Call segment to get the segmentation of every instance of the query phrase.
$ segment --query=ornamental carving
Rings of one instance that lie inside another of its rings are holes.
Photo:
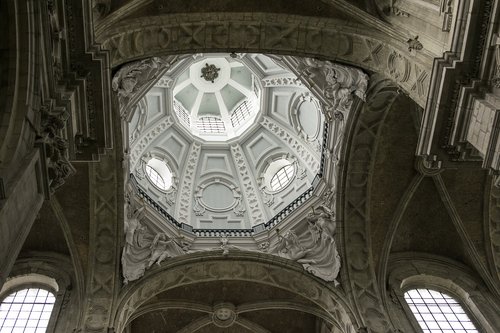
[[[423,49],[423,45],[421,43],[418,39],[418,36],[415,37],[407,40],[408,48],[409,51],[416,51],[421,50]]]
[[[269,253],[295,261],[302,265],[306,271],[326,281],[332,281],[338,286],[336,279],[340,270],[341,263],[334,237],[336,232],[335,214],[325,206],[321,206],[311,211],[306,218],[307,228],[300,232],[291,229],[282,235],[278,233],[278,239],[276,243],[269,251]]]
[[[194,50],[218,50],[237,49],[250,52],[289,53],[304,55],[304,50],[319,57],[333,57],[339,61],[365,68],[370,71],[388,73],[387,53],[400,52],[404,61],[412,64],[408,69],[408,79],[404,81],[391,76],[420,106],[425,105],[430,78],[430,71],[433,61],[425,54],[421,53],[417,55],[419,62],[410,60],[411,55],[400,51],[400,45],[381,38],[375,34],[361,34],[359,27],[354,28],[347,25],[341,30],[338,29],[338,22],[331,19],[318,19],[313,22],[303,17],[290,15],[253,13],[217,13],[212,16],[208,13],[204,21],[196,14],[162,15],[146,22],[140,19],[129,19],[122,22],[112,32],[97,37],[105,49],[110,50],[110,57],[113,67],[131,60],[161,53],[170,54],[188,52]],[[177,35],[180,30],[187,34],[180,41],[167,37]],[[187,32],[183,27],[187,24],[191,27]]]
[[[143,89],[156,80],[170,67],[170,63],[165,59],[157,57],[150,58],[124,65],[116,74],[112,80],[112,89],[116,92],[120,106],[120,114],[122,118],[127,119],[131,108],[137,103],[136,99],[142,95]]]
[[[500,45],[497,45],[497,46],[495,50],[495,61],[493,74],[491,82],[495,88],[500,88]]]
[[[245,196],[245,198],[251,217],[255,224],[265,223],[265,219],[263,213],[263,207],[260,205],[256,190],[256,186],[253,182],[254,178],[248,167],[248,163],[242,149],[240,145],[234,143],[230,149],[232,157],[238,169],[238,175],[240,179]]]
[[[205,67],[201,68],[201,73],[202,73],[200,77],[204,78],[207,81],[214,83],[214,80],[219,76],[218,72],[220,71],[220,68],[217,68],[215,65],[206,63]]]
[[[155,234],[142,223],[142,212],[140,212],[128,220],[126,229],[125,244],[123,249],[121,261],[124,284],[136,280],[143,276],[146,270],[150,268],[155,264],[160,265],[163,261],[189,252],[189,243],[181,237],[171,237],[165,233],[161,233]]]
[[[68,141],[62,137],[61,133],[66,126],[66,122],[69,116],[66,112],[50,113],[48,106],[42,106],[41,110],[41,131],[37,137],[37,143],[43,145],[46,157],[46,166],[48,171],[49,181],[49,189],[51,193],[64,184],[66,179],[76,171],[69,161],[68,158]]]
[[[361,70],[336,64],[329,61],[322,61],[312,58],[294,58],[298,63],[297,69],[299,75],[313,86],[317,86],[321,93],[328,101],[328,105],[325,109],[325,115],[330,122],[335,117],[333,113],[338,111],[349,112],[353,101],[353,96],[357,96],[364,101],[369,78]]]
[[[213,178],[203,183],[197,187],[194,197],[195,204],[194,202],[193,210],[197,216],[202,216],[207,210],[211,212],[220,213],[232,211],[238,216],[243,216],[245,211],[245,210],[240,189],[230,182],[222,178]]]

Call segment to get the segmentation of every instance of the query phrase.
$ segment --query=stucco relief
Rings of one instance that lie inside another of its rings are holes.
[[[263,257],[256,258],[243,252],[233,253],[233,260],[229,261],[220,259],[219,255],[213,252],[201,253],[204,260],[198,262],[197,266],[182,265],[182,257],[175,258],[172,262],[173,266],[166,265],[164,269],[153,272],[148,278],[133,285],[125,291],[118,306],[115,326],[119,332],[127,323],[132,314],[143,304],[153,296],[164,291],[187,284],[202,282],[228,280],[238,280],[253,281],[282,288],[300,295],[313,302],[326,312],[328,319],[332,321],[336,327],[341,327],[343,333],[355,333],[355,320],[352,315],[352,310],[340,292],[331,287],[312,280],[308,276],[301,273],[296,266],[286,266],[285,262],[275,258],[270,266],[270,259]],[[199,254],[192,254],[188,259]]]
[[[241,190],[231,182],[223,178],[218,177],[214,177],[197,186],[194,196],[194,202],[193,210],[197,216],[202,216],[207,210],[211,212],[220,213],[228,212],[232,210],[237,216],[243,216],[245,212]]]
[[[490,200],[489,207],[490,211],[489,216],[490,220],[489,227],[489,235],[491,247],[492,258],[496,273],[496,280],[500,282],[500,188],[492,183]]]
[[[317,159],[313,153],[309,151],[309,148],[305,146],[291,133],[285,128],[271,118],[265,116],[261,122],[261,125],[275,135],[285,144],[292,150],[293,154],[306,164],[313,172],[317,172],[319,165]]]
[[[51,193],[64,184],[67,178],[76,172],[75,168],[70,164],[68,157],[68,141],[62,137],[62,132],[64,131],[69,115],[67,112],[51,112],[50,106],[42,106],[40,110],[41,116],[41,130],[37,136],[36,142],[44,147],[45,157],[45,163],[47,168],[48,174],[49,189]]]
[[[334,237],[336,232],[336,225],[334,213],[324,206],[321,206],[315,210],[313,209],[308,215],[306,219],[307,223],[307,231],[303,231],[298,235],[295,230],[290,230],[281,236],[278,229],[278,240],[276,244],[270,248],[269,253],[295,261],[302,265],[306,271],[326,281],[332,281],[338,286],[337,278],[341,264]]]
[[[242,188],[249,212],[254,223],[257,224],[264,223],[265,221],[263,213],[263,207],[261,207],[253,181],[253,175],[248,168],[248,163],[245,156],[243,151],[240,145],[234,143],[230,149],[233,160],[237,166],[237,170],[242,186]]]
[[[98,36],[104,47],[111,51],[111,61],[114,66],[132,60],[160,53],[185,52],[208,49],[212,50],[243,49],[247,52],[261,52],[265,50],[271,53],[279,54],[284,52],[305,55],[304,50],[310,55],[336,60],[388,75],[402,87],[419,105],[424,106],[430,78],[431,58],[424,54],[413,56],[409,54],[404,36],[400,41],[388,42],[386,38],[379,37],[374,29],[370,35],[361,34],[359,28],[343,27],[342,31],[338,31],[339,21],[324,19],[315,20],[314,24],[305,17],[275,14],[271,16],[260,13],[218,13],[212,20],[207,14],[203,22],[198,15],[183,14],[182,17],[174,15],[166,15],[152,18],[147,22],[136,19],[124,21],[106,35]],[[400,69],[406,71],[405,75],[398,77],[393,76],[388,59],[389,55],[394,52],[400,55],[407,66]]]
[[[116,288],[118,283],[116,266],[119,256],[118,230],[120,230],[119,223],[123,223],[121,218],[122,214],[118,212],[118,181],[121,171],[115,168],[116,164],[116,157],[113,152],[101,158],[101,162],[92,164],[90,175],[91,190],[90,197],[91,216],[90,225],[90,248],[89,257],[91,261],[87,291],[89,295],[86,299],[85,309],[84,331],[100,332],[106,333],[109,321]]]
[[[185,166],[184,165],[185,170],[179,191],[179,200],[178,204],[179,206],[178,210],[179,214],[178,218],[179,222],[190,223],[191,204],[193,196],[193,190],[195,178],[195,173],[199,159],[201,151],[201,144],[194,142],[191,146]]]
[[[146,270],[150,268],[155,264],[160,265],[163,261],[189,252],[189,243],[181,237],[171,237],[164,233],[155,233],[148,228],[141,220],[140,215],[133,222],[128,224],[134,225],[128,228],[126,232],[125,243],[121,257],[123,280],[125,284],[138,279],[144,275]]]
[[[132,149],[130,153],[130,166],[133,168],[144,153],[147,148],[153,140],[157,138],[159,134],[163,133],[165,131],[173,124],[173,120],[171,116],[167,116],[160,122],[154,126],[143,133],[137,140],[133,145]]]
[[[344,174],[345,180],[345,202],[341,219],[346,221],[345,226],[346,258],[345,262],[346,266],[345,274],[350,283],[354,296],[354,301],[368,328],[375,333],[384,333],[389,332],[393,329],[383,304],[371,258],[371,248],[370,237],[368,233],[370,217],[369,212],[369,203],[371,168],[372,160],[376,153],[378,135],[390,106],[397,96],[397,87],[380,76],[371,77],[371,85],[369,89],[367,101],[362,110],[357,122]]]
[[[308,82],[318,87],[324,97],[328,100],[329,104],[325,110],[325,116],[330,120],[334,118],[332,112],[348,112],[351,108],[353,100],[353,95],[365,101],[365,95],[368,83],[368,77],[361,70],[336,64],[329,61],[322,61],[312,58],[294,58],[298,63],[297,69],[300,76]]]
[[[127,64],[120,69],[115,75],[112,80],[112,88],[117,94],[120,107],[120,114],[122,118],[127,119],[131,108],[137,103],[137,98],[142,96],[141,91],[144,87],[158,79],[160,75],[170,67],[170,63],[167,59],[158,57],[153,57]]]

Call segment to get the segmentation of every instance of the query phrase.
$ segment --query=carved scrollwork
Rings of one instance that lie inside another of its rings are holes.
[[[500,88],[500,45],[497,45],[496,49],[495,50],[495,62],[493,74],[492,79],[491,81],[494,88]],[[500,39],[499,42],[500,44]]]
[[[306,218],[307,224],[307,231],[297,227],[297,230],[289,230],[285,234],[281,235],[277,229],[278,237],[277,243],[269,250],[269,253],[295,261],[301,264],[306,271],[326,281],[332,281],[337,285],[336,277],[338,276],[341,264],[334,237],[336,232],[336,225],[334,213],[324,206],[320,206],[315,210],[313,209]]]
[[[125,65],[117,72],[112,81],[112,88],[117,94],[120,105],[120,114],[122,118],[127,118],[130,111],[130,107],[134,104],[134,99],[140,94],[141,88],[158,78],[164,71],[170,67],[170,63],[164,59],[159,57],[153,57],[146,59],[130,63]]]
[[[185,241],[183,237],[171,237],[164,233],[155,234],[141,222],[143,211],[136,211],[128,220],[129,227],[126,230],[126,237],[121,259],[124,282],[126,284],[130,281],[136,280],[143,276],[146,270],[154,264],[160,265],[164,260],[188,253],[189,249],[189,243]]]
[[[418,40],[418,36],[415,37],[407,40],[408,47],[408,51],[418,51],[423,49],[423,47],[422,43]]]
[[[298,70],[302,75],[305,80],[319,87],[324,96],[330,101],[330,105],[323,111],[332,111],[324,114],[330,122],[333,118],[334,111],[343,111],[347,112],[351,107],[353,100],[353,95],[357,96],[363,100],[365,100],[368,82],[367,75],[360,70],[335,64],[329,61],[322,61],[312,58],[297,58],[298,63]]]
[[[59,187],[65,183],[66,178],[75,173],[76,171],[69,161],[68,158],[68,142],[60,135],[62,130],[65,128],[67,119],[70,117],[66,112],[52,113],[49,110],[49,106],[42,106],[40,111],[41,113],[41,131],[38,135],[37,140],[38,143],[43,145],[45,149],[46,159],[46,163],[49,179],[49,187],[51,194]]]
[[[199,185],[196,189],[195,193],[193,210],[197,216],[202,216],[206,211],[215,212],[227,212],[232,210],[237,216],[243,216],[246,210],[242,198],[241,192],[239,188],[227,180],[222,178],[212,178]],[[223,199],[219,200],[214,200],[210,197],[217,193],[219,191]],[[232,195],[232,201],[225,202],[224,199],[228,199],[227,197],[229,193]],[[209,189],[208,195],[204,192]],[[210,202],[206,201],[210,198]]]

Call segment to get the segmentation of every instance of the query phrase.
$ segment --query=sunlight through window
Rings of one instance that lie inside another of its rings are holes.
[[[404,296],[407,303],[424,333],[477,333],[478,331],[460,304],[453,298],[447,295],[437,291],[426,289],[413,289],[405,293]]]
[[[34,288],[30,288],[17,291],[7,296],[2,302],[0,306],[0,333],[7,333],[22,332],[25,333],[41,333],[46,331],[55,300],[55,296],[47,290]]]

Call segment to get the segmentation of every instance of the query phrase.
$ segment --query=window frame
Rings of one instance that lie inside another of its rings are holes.
[[[11,294],[18,291],[32,288],[43,289],[52,293],[55,299],[46,329],[46,333],[51,333],[55,331],[55,329],[61,308],[65,290],[61,290],[61,287],[55,279],[46,275],[34,273],[29,273],[31,274],[17,275],[7,280],[0,292],[0,304]],[[47,282],[49,280],[53,280],[51,283]],[[57,288],[53,287],[55,283]]]
[[[478,333],[482,332],[481,327],[470,309],[465,302],[462,301],[460,296],[454,293],[450,292],[450,290],[434,285],[422,285],[418,284],[414,285],[410,284],[410,285],[403,288],[401,290],[402,303],[404,304],[404,309],[407,314],[407,317],[410,321],[416,332],[423,333],[423,330],[414,314],[404,296],[405,293],[411,290],[423,289],[428,290],[436,291],[446,295],[454,299],[462,308],[469,319],[473,324],[478,332]]]
[[[275,192],[279,192],[283,190],[288,187],[293,180],[294,180],[296,172],[295,167],[293,163],[292,163],[285,165],[280,168],[272,175],[269,183],[270,187],[270,191]],[[282,185],[278,174],[283,170],[283,174],[286,175],[286,182]],[[276,177],[278,180],[278,184],[279,184],[277,188],[273,188],[273,181]],[[288,171],[285,169],[290,169],[291,167],[292,173],[291,171],[291,176],[288,176]]]
[[[0,304],[3,304],[4,300],[9,296],[16,292],[29,289],[38,289],[47,291],[51,293],[54,297],[54,301],[46,329],[46,332],[53,332],[55,325],[55,320],[57,320],[57,316],[54,313],[56,309],[57,300],[58,296],[58,292],[51,286],[43,283],[37,282],[28,282],[15,285],[10,288],[8,288],[4,291],[3,289],[0,295]],[[31,304],[30,302],[25,304]]]
[[[150,153],[150,156],[146,159],[143,160],[143,166],[142,166],[145,177],[147,179],[148,183],[152,185],[154,189],[162,193],[169,193],[175,190],[176,186],[175,187],[176,181],[176,175],[173,170],[171,164],[168,159],[163,156],[164,155],[159,155],[155,153]],[[165,189],[162,188],[153,181],[148,172],[148,168],[150,168],[157,173],[162,180],[165,185],[166,181],[164,177],[159,170],[153,166],[149,165],[150,161],[154,159],[164,164],[167,170],[166,170],[170,175],[170,185]]]
[[[402,252],[391,256],[387,268],[387,279],[388,289],[384,292],[389,316],[399,330],[422,333],[423,331],[412,312],[404,297],[405,292],[412,289],[432,289],[446,294],[455,299],[461,306],[478,331],[482,333],[496,333],[500,323],[498,315],[500,304],[487,288],[482,281],[477,278],[469,268],[448,258],[427,254],[411,252]]]

